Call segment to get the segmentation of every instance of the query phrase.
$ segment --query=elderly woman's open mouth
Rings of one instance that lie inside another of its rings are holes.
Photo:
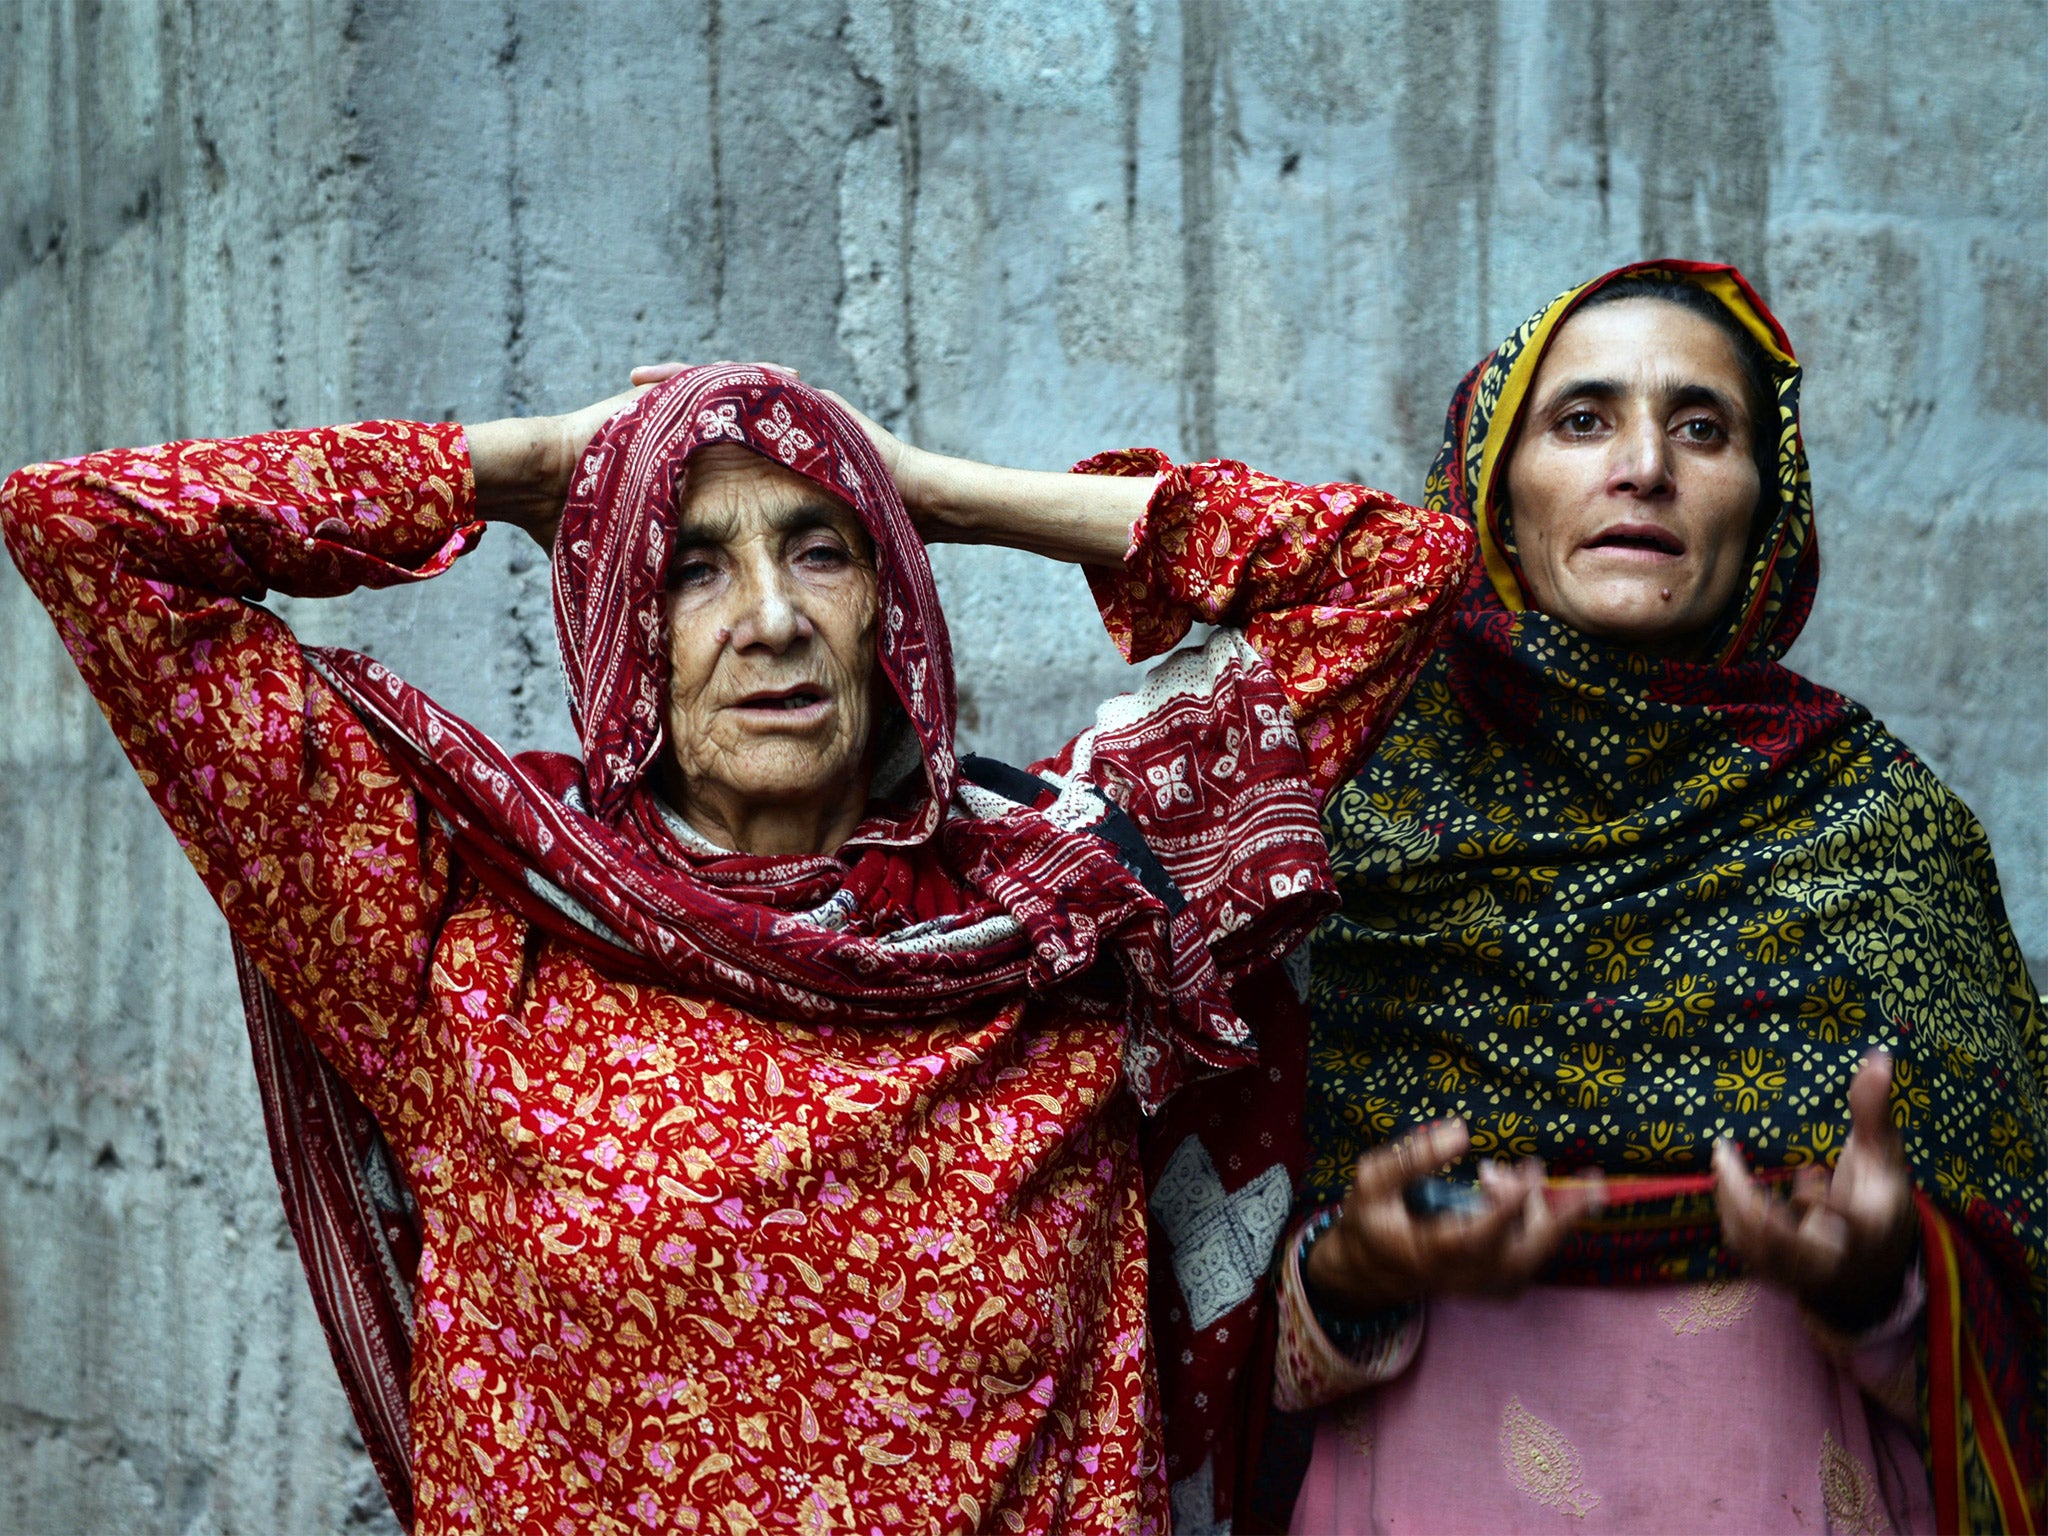
[[[757,723],[768,725],[807,725],[822,719],[833,703],[831,692],[821,684],[801,683],[782,688],[757,690],[744,696],[730,707]]]
[[[822,684],[815,682],[800,682],[786,688],[762,688],[740,700],[732,708],[772,715],[798,715],[831,702],[831,696]]]

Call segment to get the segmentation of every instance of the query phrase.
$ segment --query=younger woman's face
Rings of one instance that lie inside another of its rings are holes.
[[[1743,371],[1731,340],[1712,322],[1666,301],[1632,298],[1576,313],[1558,329],[1538,369],[1505,478],[1515,542],[1531,606],[1590,634],[1668,653],[1689,651],[1727,607],[1743,574],[1748,537],[1760,492]]]

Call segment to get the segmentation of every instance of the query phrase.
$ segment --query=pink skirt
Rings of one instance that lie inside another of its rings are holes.
[[[1432,1303],[1420,1355],[1401,1377],[1324,1410],[1292,1528],[1297,1533],[1600,1532],[1933,1532],[1933,1504],[1915,1433],[1863,1390],[1913,1368],[1913,1332],[1838,1366],[1817,1348],[1790,1298],[1753,1281],[1618,1289],[1541,1286],[1507,1302],[1448,1298]]]

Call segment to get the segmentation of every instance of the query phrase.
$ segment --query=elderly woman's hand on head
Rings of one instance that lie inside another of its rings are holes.
[[[544,550],[551,550],[564,508],[574,467],[600,428],[654,386],[693,365],[671,362],[632,369],[629,389],[576,410],[555,415],[507,418],[465,426],[480,516],[486,521],[510,524],[526,531]]]
[[[466,426],[478,512],[485,521],[506,523],[522,528],[545,550],[551,550],[562,515],[575,463],[603,425],[647,390],[636,380],[637,386],[583,408],[558,415],[502,419]]]
[[[1149,500],[1156,480],[1021,470],[947,456],[909,444],[834,391],[820,391],[849,414],[871,440],[924,542],[980,543],[1020,549],[1068,563],[1113,567],[1121,564],[1130,544],[1132,528]],[[636,385],[659,383],[681,371],[687,365],[672,362],[635,368],[631,376]]]
[[[896,485],[900,496],[929,543],[934,537],[919,512],[924,499],[925,462],[938,457],[912,447],[835,391],[820,388],[819,392],[846,411],[868,437]],[[686,370],[690,364],[671,361],[634,367],[629,379],[634,386],[650,386],[667,380]],[[759,365],[800,379],[800,370],[773,363]]]
[[[1776,1201],[1750,1176],[1734,1143],[1723,1140],[1715,1146],[1714,1167],[1724,1242],[1752,1274],[1794,1293],[1822,1322],[1850,1335],[1874,1327],[1893,1309],[1915,1254],[1918,1230],[1911,1173],[1900,1137],[1888,1114],[1893,1062],[1880,1050],[1864,1057],[1848,1091],[1851,1132],[1833,1171],[1808,1166],[1795,1176],[1789,1201]]]

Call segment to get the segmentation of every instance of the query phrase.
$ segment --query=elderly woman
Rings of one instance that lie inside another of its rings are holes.
[[[1237,1124],[1139,1147],[1140,1121],[1180,1085],[1254,1060],[1277,964],[1332,905],[1317,814],[1323,792],[1351,772],[1425,655],[1470,549],[1456,521],[1351,486],[1291,486],[1226,462],[1178,467],[1145,450],[1099,458],[1074,477],[1002,471],[913,452],[780,370],[700,368],[566,418],[460,427],[387,422],[99,454],[18,472],[0,497],[7,544],[249,959],[252,1019],[287,1199],[359,1416],[403,1516],[424,1531],[1163,1530],[1168,1502],[1148,1296],[1143,1154],[1169,1196],[1151,1250],[1174,1364],[1239,1380],[1261,1268],[1287,1210],[1286,1158]],[[559,634],[582,756],[512,755],[367,657],[303,647],[257,600],[267,587],[308,598],[437,576],[495,520],[522,525],[553,548]],[[1085,562],[1114,636],[1133,658],[1168,649],[1198,620],[1222,626],[1030,773],[955,757],[953,661],[925,555],[897,484],[927,531]],[[383,1177],[367,1108],[410,1190]]]
[[[1283,1252],[1280,1407],[1319,1408],[1296,1530],[2036,1530],[2043,1515],[2043,1282],[2048,1279],[2048,1040],[1978,823],[1927,769],[1860,707],[1779,665],[1809,611],[1818,563],[1792,350],[1777,323],[1732,269],[1665,261],[1613,272],[1550,303],[1469,374],[1454,398],[1428,501],[1474,524],[1481,551],[1451,631],[1366,768],[1334,797],[1326,818],[1344,907],[1315,936],[1309,1116],[1315,1213]]]

